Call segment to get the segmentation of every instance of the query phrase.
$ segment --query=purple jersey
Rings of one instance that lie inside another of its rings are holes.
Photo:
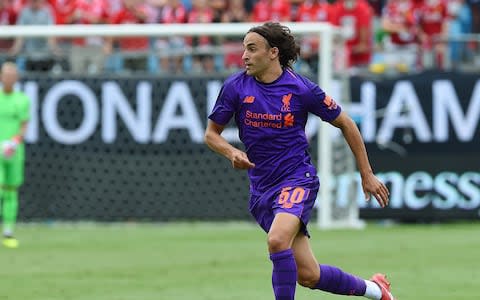
[[[262,193],[274,186],[286,180],[300,179],[317,175],[308,152],[308,142],[305,132],[305,128],[309,112],[318,116],[324,121],[331,122],[340,114],[341,108],[313,82],[289,69],[284,69],[282,75],[272,83],[262,83],[243,72],[232,75],[225,81],[209,119],[220,125],[226,125],[234,115],[239,131],[240,140],[244,143],[248,157],[256,166],[248,171],[252,194]]]

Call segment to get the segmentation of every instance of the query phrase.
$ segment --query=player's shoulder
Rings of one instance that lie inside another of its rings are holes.
[[[16,91],[15,94],[15,98],[16,96],[17,101],[22,102],[29,102],[29,98],[28,98],[27,94],[23,93],[25,92],[20,91]]]
[[[30,100],[29,98],[24,92],[20,91],[15,91],[14,98],[13,97],[15,105],[16,106],[20,109],[28,109],[28,108],[30,104]]]
[[[285,77],[287,81],[294,83],[301,89],[299,90],[310,90],[318,85],[315,83],[307,77],[301,74],[300,74],[289,68],[288,68],[286,69],[285,70]]]
[[[243,70],[232,74],[226,78],[224,82],[224,86],[229,86],[242,84],[246,79],[247,81],[249,76],[246,74],[245,70]]]
[[[0,91],[0,97],[6,97],[14,99],[14,101],[29,101],[29,99],[28,97],[23,91],[17,90],[14,91],[13,94],[8,94],[1,90]]]

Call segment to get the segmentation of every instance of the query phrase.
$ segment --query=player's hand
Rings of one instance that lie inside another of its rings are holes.
[[[7,159],[11,158],[14,155],[18,145],[17,143],[11,140],[6,140],[8,141],[3,141],[1,145],[1,151],[4,158]]]
[[[239,169],[249,169],[255,167],[255,164],[250,161],[246,153],[238,149],[234,149],[230,155],[229,158],[232,163],[232,167]]]
[[[372,194],[382,208],[388,205],[389,201],[389,191],[385,185],[385,184],[380,181],[373,173],[370,173],[362,177],[362,187],[365,195],[366,201],[370,201]]]
[[[0,147],[1,154],[2,154],[4,158],[8,159],[12,157],[15,153],[16,150],[18,146],[21,142],[22,141],[22,137],[18,135],[14,137],[10,140],[8,140],[1,142]]]

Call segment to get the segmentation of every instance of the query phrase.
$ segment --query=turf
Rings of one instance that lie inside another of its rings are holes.
[[[265,236],[255,225],[243,223],[185,223],[181,224],[116,224],[112,225],[88,224],[19,225],[17,230],[22,245],[17,249],[0,248],[0,299],[25,300],[230,300],[254,300],[273,299],[270,282],[271,264],[266,253]],[[392,281],[393,291],[400,300],[415,299],[430,300],[467,300],[479,299],[478,290],[480,279],[480,222],[471,224],[386,226],[371,225],[364,231],[319,231],[312,228],[312,245],[319,262],[336,265],[347,271],[366,277],[377,271],[386,272]],[[343,298],[320,292],[298,287],[296,299],[303,300]]]

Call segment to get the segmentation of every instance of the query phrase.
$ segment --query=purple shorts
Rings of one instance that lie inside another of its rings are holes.
[[[289,213],[295,215],[302,221],[302,230],[308,237],[309,235],[306,227],[309,221],[311,212],[315,202],[319,188],[319,180],[317,176],[295,180],[288,180],[269,189],[265,192],[261,194],[252,194],[250,198],[249,208],[250,212],[264,231],[268,233],[276,214],[280,212]]]

